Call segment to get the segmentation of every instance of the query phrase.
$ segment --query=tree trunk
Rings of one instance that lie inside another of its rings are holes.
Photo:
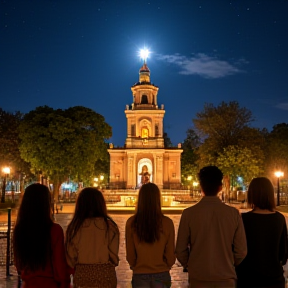
[[[223,180],[224,187],[225,199],[229,199],[230,195],[230,176],[228,175],[224,175]]]
[[[58,179],[57,181],[54,181],[53,186],[53,197],[54,201],[56,201],[57,202],[59,198],[59,190],[61,186],[62,182]]]
[[[3,180],[2,187],[2,188],[1,203],[5,203],[5,199],[6,189],[6,175]]]

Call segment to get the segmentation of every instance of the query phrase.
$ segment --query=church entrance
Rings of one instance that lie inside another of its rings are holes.
[[[138,163],[137,176],[137,187],[140,187],[144,182],[144,174],[147,175],[147,172],[150,178],[150,182],[153,182],[153,175],[152,162],[150,159],[146,158],[142,158]]]

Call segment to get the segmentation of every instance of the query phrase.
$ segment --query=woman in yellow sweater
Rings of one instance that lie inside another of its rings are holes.
[[[175,262],[175,233],[173,223],[171,219],[163,215],[161,210],[160,193],[159,189],[154,183],[147,183],[142,186],[139,192],[137,208],[135,215],[129,218],[126,224],[126,257],[131,269],[133,270],[132,285],[133,288],[148,287],[156,287],[162,288],[171,287],[171,279],[169,271]]]

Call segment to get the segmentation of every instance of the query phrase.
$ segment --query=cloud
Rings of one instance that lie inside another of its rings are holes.
[[[232,64],[227,61],[220,60],[215,57],[209,56],[203,53],[198,53],[189,58],[183,55],[178,54],[170,55],[164,55],[158,54],[157,59],[165,62],[173,64],[179,67],[180,69],[179,73],[185,75],[198,75],[205,78],[213,78],[211,79],[221,78],[238,73],[243,72],[238,66],[244,65],[248,63],[245,59],[241,58]]]
[[[282,102],[284,103],[280,103],[274,106],[276,107],[276,108],[284,110],[288,110],[288,102]]]

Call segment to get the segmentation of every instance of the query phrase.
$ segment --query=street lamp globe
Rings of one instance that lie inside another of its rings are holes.
[[[10,168],[8,167],[4,167],[2,170],[3,173],[6,174],[10,174]]]
[[[281,171],[277,171],[276,170],[275,175],[277,178],[285,176],[283,175],[285,174]]]

